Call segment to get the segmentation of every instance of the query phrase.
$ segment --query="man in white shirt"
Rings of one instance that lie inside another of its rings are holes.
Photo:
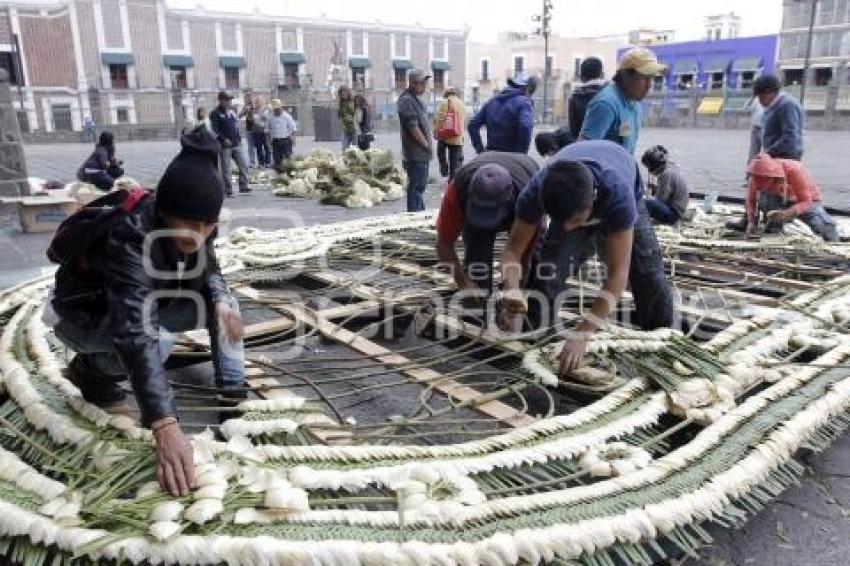
[[[284,108],[280,99],[276,98],[272,100],[272,114],[267,121],[266,126],[266,130],[269,134],[272,140],[273,167],[278,170],[283,160],[291,158],[297,130],[297,125],[292,117]]]

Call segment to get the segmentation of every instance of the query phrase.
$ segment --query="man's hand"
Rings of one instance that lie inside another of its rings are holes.
[[[775,210],[768,213],[767,217],[769,221],[773,222],[784,223],[792,221],[796,218],[796,214],[792,208],[789,208],[784,210]]]
[[[501,306],[499,318],[499,328],[504,332],[517,332],[521,330],[522,316],[527,310],[527,305],[523,299],[508,297],[503,297],[501,301]]]
[[[233,344],[242,340],[244,333],[244,327],[240,312],[224,302],[218,302],[215,306],[215,314],[219,327],[224,329],[228,340]]]
[[[195,483],[192,446],[173,417],[169,417],[156,422],[152,426],[156,443],[156,477],[161,487],[166,490],[174,497],[185,496],[196,487]]]
[[[580,367],[587,348],[587,338],[582,336],[575,336],[566,341],[559,355],[560,364],[559,369],[559,375],[564,376],[571,373]]]

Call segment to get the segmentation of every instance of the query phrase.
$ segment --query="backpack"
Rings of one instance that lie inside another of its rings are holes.
[[[129,190],[124,189],[111,192],[91,202],[64,220],[54,234],[47,252],[48,259],[53,263],[65,265],[71,262],[78,262],[85,271],[86,254],[96,242],[106,234],[115,221],[131,213],[152,194],[148,190],[136,188]]]

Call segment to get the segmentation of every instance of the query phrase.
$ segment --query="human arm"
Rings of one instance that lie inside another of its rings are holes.
[[[816,200],[814,193],[816,190],[814,181],[802,165],[794,167],[786,167],[785,173],[789,191],[794,196],[795,204],[790,209],[795,217],[809,211]]]
[[[802,138],[803,116],[796,106],[792,104],[785,104],[775,109],[774,114],[771,118],[771,122],[779,123],[780,134],[770,145],[763,148],[764,152],[772,156],[797,156],[802,154],[801,139]]]
[[[449,185],[443,198],[436,223],[437,237],[436,252],[441,263],[448,266],[459,290],[476,288],[475,284],[470,280],[460,261],[455,248],[455,244],[461,233],[464,221],[464,216],[457,193],[457,188],[453,180]]]
[[[745,213],[747,222],[746,233],[751,234],[755,232],[756,216],[756,208],[759,191],[755,179],[751,177],[748,182],[745,204]]]
[[[598,330],[615,307],[625,290],[629,274],[634,232],[633,228],[628,228],[608,235],[605,240],[606,264],[608,275],[589,313],[584,316],[579,324],[565,343],[559,356],[560,365],[559,370],[560,375],[569,374],[580,366],[586,351],[588,341],[591,335]]]
[[[424,134],[420,125],[420,115],[415,106],[413,101],[404,97],[400,97],[397,107],[400,126],[408,132],[415,142],[430,151],[431,149],[431,143]]]
[[[512,329],[517,318],[527,310],[527,304],[520,287],[523,271],[523,254],[536,235],[538,228],[537,224],[528,222],[518,217],[514,221],[509,234],[508,240],[502,253],[501,263],[503,288],[502,314],[500,318],[500,327],[504,330]]]
[[[534,125],[533,112],[533,107],[529,99],[528,102],[522,105],[518,118],[518,146],[524,153],[528,152],[531,142]]]
[[[578,102],[574,94],[568,101],[568,128],[573,139],[578,139],[581,128],[581,121],[578,106]]]
[[[484,153],[484,148],[481,137],[480,130],[484,123],[486,114],[487,104],[485,104],[473,117],[469,122],[467,129],[472,144],[477,154]]]
[[[589,103],[579,136],[580,140],[604,140],[614,125],[616,118],[616,113],[613,107],[608,103],[597,96]]]

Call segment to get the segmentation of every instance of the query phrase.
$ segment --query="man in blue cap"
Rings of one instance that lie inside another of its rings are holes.
[[[459,169],[455,177],[449,184],[443,199],[437,222],[437,252],[441,262],[449,266],[459,290],[482,290],[489,294],[492,284],[493,251],[497,233],[508,230],[512,224],[516,199],[520,191],[538,170],[536,162],[526,155],[502,152],[487,152],[478,156]],[[455,243],[461,234],[464,242],[464,265],[462,266],[455,250]],[[533,240],[527,247],[524,255],[526,259],[534,245]]]
[[[527,154],[530,146],[534,124],[532,98],[537,86],[537,79],[520,74],[516,77],[508,80],[509,87],[487,101],[469,123],[468,130],[473,147],[479,154],[485,151],[480,132],[482,126],[487,127],[487,141],[486,150]]]

